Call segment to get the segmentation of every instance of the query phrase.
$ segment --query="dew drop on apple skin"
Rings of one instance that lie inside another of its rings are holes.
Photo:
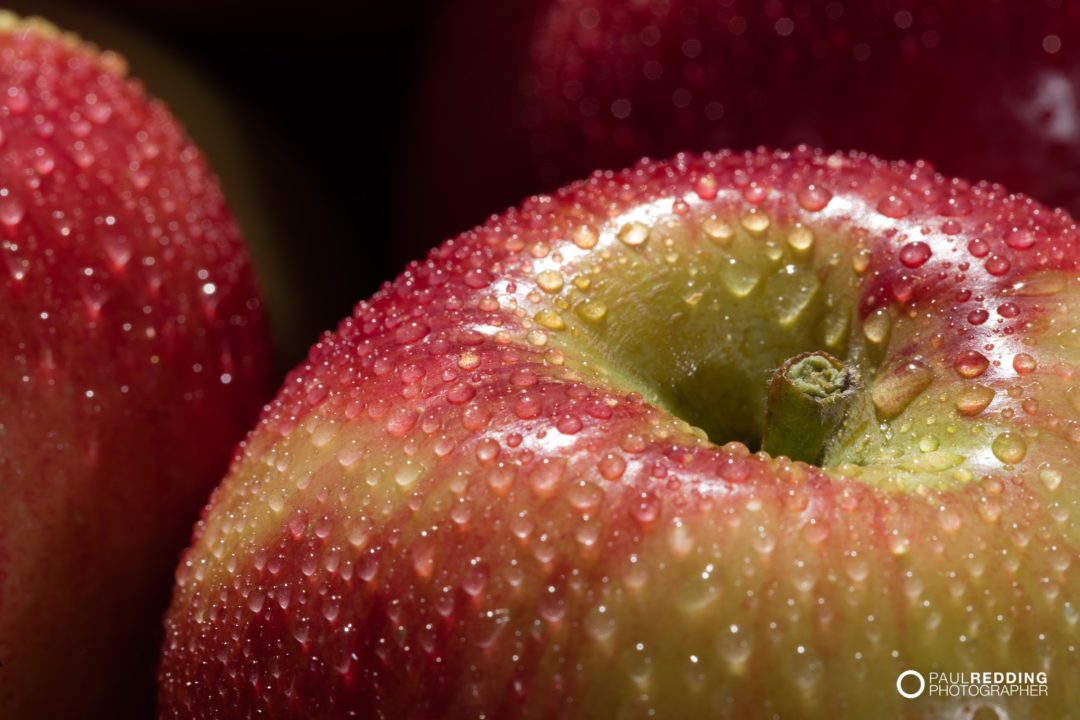
[[[884,374],[876,380],[871,390],[871,399],[878,416],[883,419],[891,419],[900,415],[933,382],[934,372],[923,359],[916,357],[897,368]]]
[[[761,276],[758,270],[752,263],[739,261],[735,258],[728,258],[721,267],[720,273],[721,281],[736,299],[746,298],[755,288],[761,280]]]
[[[566,611],[566,604],[561,592],[553,585],[549,585],[541,591],[540,597],[538,601],[538,611],[541,617],[550,624],[554,624],[558,623],[565,617]]]
[[[611,648],[617,628],[617,623],[614,613],[605,605],[601,604],[591,609],[584,619],[584,627],[587,637],[607,648]]]
[[[590,301],[584,301],[575,306],[575,312],[584,320],[591,323],[598,323],[606,317],[607,313],[607,307],[602,303]]]
[[[1027,375],[1033,373],[1037,368],[1037,361],[1032,355],[1025,353],[1019,353],[1013,357],[1013,367],[1017,374],[1022,375]]]
[[[19,200],[12,196],[6,188],[0,188],[0,224],[7,228],[15,228],[21,223],[25,215],[25,209],[23,205]]]
[[[797,191],[796,196],[797,201],[802,208],[811,212],[816,212],[824,209],[829,203],[832,197],[832,193],[826,188],[813,184],[809,184],[802,187]]]
[[[995,397],[995,390],[985,385],[977,384],[963,389],[955,402],[956,407],[959,412],[964,415],[971,416],[977,415],[987,408]]]
[[[787,244],[797,253],[806,253],[812,248],[815,240],[813,231],[806,227],[801,225],[796,225],[787,236]]]
[[[954,362],[954,369],[958,375],[966,379],[971,379],[979,377],[985,373],[989,366],[989,360],[982,354],[975,350],[969,350],[960,353]]]
[[[643,245],[648,239],[649,235],[649,228],[645,225],[639,222],[631,222],[621,227],[617,234],[618,239],[624,244],[631,247],[635,247]]]
[[[901,219],[909,215],[912,210],[912,205],[902,197],[890,195],[880,200],[877,206],[877,211],[884,216],[894,219]]]
[[[932,257],[932,251],[930,247],[927,243],[920,241],[916,241],[907,244],[902,247],[899,254],[899,259],[904,266],[911,269],[915,269],[924,265]]]
[[[633,518],[640,524],[644,526],[648,526],[655,522],[660,513],[660,502],[653,493],[649,491],[645,491],[630,500],[630,512]]]
[[[741,218],[740,223],[745,230],[753,237],[761,237],[767,232],[771,224],[771,220],[767,214],[756,209],[752,209],[744,213]]]
[[[1052,468],[1045,468],[1040,471],[1039,478],[1042,483],[1049,491],[1054,492],[1060,487],[1063,477],[1061,472]]]
[[[566,463],[565,459],[543,458],[532,470],[529,476],[531,487],[536,494],[542,497],[548,497],[552,496],[556,488],[561,482],[565,473]]]
[[[545,292],[551,294],[558,293],[564,287],[564,278],[560,272],[552,270],[547,270],[539,273],[536,278],[538,286]]]
[[[863,335],[867,342],[876,347],[881,348],[887,344],[892,328],[892,320],[885,308],[879,308],[870,314],[863,323]]]
[[[537,323],[548,330],[559,331],[565,329],[566,325],[564,320],[558,312],[548,309],[537,312],[534,318]]]
[[[597,245],[599,238],[597,231],[589,225],[583,225],[578,227],[572,232],[571,239],[575,246],[581,249],[586,250],[591,249]]]
[[[590,513],[600,505],[605,495],[604,490],[597,484],[589,480],[582,480],[572,484],[567,493],[567,500],[574,509],[583,513]]]
[[[1000,277],[1008,273],[1011,268],[1011,262],[1005,257],[997,255],[993,255],[985,262],[984,267],[989,274]]]
[[[732,624],[720,631],[715,640],[715,646],[728,671],[734,675],[741,676],[745,674],[753,649],[753,637],[748,627]]]
[[[993,453],[998,460],[1007,465],[1012,465],[1021,462],[1027,454],[1027,442],[1017,433],[1007,431],[997,436],[994,440],[991,447]]]

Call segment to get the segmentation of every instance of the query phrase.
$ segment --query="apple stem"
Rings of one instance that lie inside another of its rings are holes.
[[[765,427],[761,449],[775,457],[780,455],[812,464],[820,464],[831,441],[842,425],[855,393],[858,376],[857,371],[828,353],[818,351],[797,355],[789,359],[774,372],[768,388]]]

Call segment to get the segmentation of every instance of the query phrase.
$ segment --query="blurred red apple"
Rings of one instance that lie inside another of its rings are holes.
[[[200,507],[262,402],[270,379],[268,341],[260,302],[240,234],[205,160],[160,102],[148,98],[138,82],[127,79],[122,58],[101,52],[41,21],[24,21],[0,12],[0,351],[5,359],[0,365],[0,716],[6,719],[143,716],[150,711],[159,618],[167,600],[170,570]]]
[[[402,213],[415,239],[413,255],[533,192],[546,191],[597,168],[621,168],[641,156],[666,157],[678,151],[808,144],[833,149],[856,149],[894,158],[925,158],[949,174],[998,181],[1054,205],[1080,212],[1080,3],[1058,0],[533,0],[492,4],[484,0],[448,0],[430,56],[425,92],[418,108],[415,150]]]
[[[990,184],[973,185],[936,174],[924,164],[886,163],[867,156],[798,151],[675,157],[605,174],[534,199],[442,245],[356,309],[288,379],[212,500],[177,573],[160,676],[160,717],[186,720],[240,718],[542,719],[653,718],[1060,718],[1079,703],[1080,455],[1080,232],[1069,216]],[[895,683],[903,671],[1047,673],[1047,696],[900,696]]]

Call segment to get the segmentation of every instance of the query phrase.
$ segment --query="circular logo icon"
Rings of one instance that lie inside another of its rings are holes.
[[[896,688],[898,693],[902,696],[908,699],[913,699],[922,695],[925,689],[926,683],[925,678],[918,671],[912,670],[901,672],[896,681]],[[903,683],[906,677],[914,677],[918,679],[918,688],[913,692],[905,691]]]

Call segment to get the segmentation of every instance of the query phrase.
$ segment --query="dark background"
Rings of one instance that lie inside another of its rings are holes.
[[[257,1],[253,0],[18,0],[7,5],[21,15],[40,15],[128,58],[132,75],[144,81],[150,93],[165,100],[211,160],[249,240],[267,296],[282,370],[295,365],[322,331],[333,327],[359,301],[399,272],[409,257],[403,247],[399,215],[414,101],[427,58],[425,53],[441,1],[411,0],[407,3],[354,0]]]

